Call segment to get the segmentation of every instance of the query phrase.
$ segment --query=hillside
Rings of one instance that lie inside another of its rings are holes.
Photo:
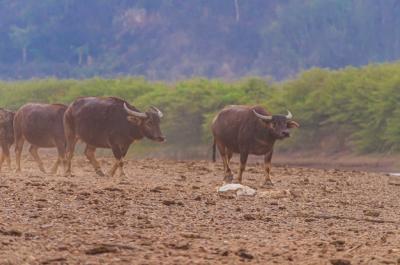
[[[285,79],[313,66],[334,69],[349,65],[358,66],[373,62],[395,61],[400,55],[400,3],[395,0],[307,0],[303,1],[225,0],[220,1],[208,0],[183,1],[173,0],[138,0],[134,1],[76,0],[1,0],[0,5],[0,78],[9,80],[53,76],[65,78],[79,78],[99,75],[109,77],[124,75],[141,75],[152,80],[178,80],[198,76],[213,78],[236,79],[248,75],[271,76],[275,79]]]

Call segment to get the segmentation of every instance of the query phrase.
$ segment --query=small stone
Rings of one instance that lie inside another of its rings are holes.
[[[243,249],[239,249],[235,254],[240,257],[246,259],[252,260],[254,257],[253,255],[247,252],[247,250]]]
[[[389,254],[394,253],[400,253],[400,249],[396,248],[392,249],[391,248],[388,252]]]
[[[343,259],[331,259],[330,262],[332,265],[351,265],[351,262],[349,260]]]
[[[345,242],[344,240],[334,240],[336,241],[332,241],[331,244],[337,246],[342,246],[346,243]]]
[[[177,243],[173,243],[167,244],[168,247],[173,249],[182,250],[188,250],[190,248],[190,244],[187,242],[175,242]]]
[[[364,215],[374,217],[378,217],[380,216],[380,212],[379,211],[371,210],[365,210],[363,211]]]
[[[8,230],[4,230],[0,228],[0,234],[7,236],[14,236],[18,237],[22,236],[22,232],[19,231],[14,229]]]
[[[216,205],[216,202],[215,201],[211,199],[207,199],[205,203],[207,205]]]
[[[165,205],[168,206],[169,206],[177,204],[175,201],[171,200],[165,200],[161,202]]]
[[[194,200],[197,201],[201,201],[201,195],[200,197],[199,195],[195,197]]]
[[[256,220],[257,219],[255,215],[253,214],[244,214],[243,216],[245,220],[249,221]]]
[[[115,247],[103,246],[99,246],[97,247],[96,247],[89,249],[85,251],[85,254],[90,255],[97,255],[107,253],[112,253],[117,252],[117,249]]]
[[[155,187],[149,190],[151,191],[149,192],[160,193],[164,190],[169,190],[168,188],[160,186],[157,186]]]
[[[227,250],[225,250],[221,252],[221,256],[228,256],[229,255],[229,251]]]

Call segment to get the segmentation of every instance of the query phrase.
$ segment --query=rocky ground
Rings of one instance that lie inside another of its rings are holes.
[[[258,185],[263,175],[263,167],[257,164],[249,165],[244,177],[244,184],[257,189],[257,195],[253,197],[238,197],[234,194],[217,194],[222,178],[222,168],[220,163],[215,164],[205,161],[131,160],[126,163],[126,177],[98,177],[83,157],[78,156],[73,163],[74,176],[67,178],[57,175],[40,173],[34,163],[25,159],[23,166],[24,172],[18,175],[5,168],[0,175],[0,264],[237,264],[241,263],[272,264],[400,264],[400,178],[386,176],[382,174],[351,171],[277,167],[273,168],[274,188],[261,190]],[[104,168],[109,168],[113,160],[104,158],[101,162]],[[46,165],[50,168],[53,158],[47,158]],[[237,171],[238,165],[234,163],[233,168]]]

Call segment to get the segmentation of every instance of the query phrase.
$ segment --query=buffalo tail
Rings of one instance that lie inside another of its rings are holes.
[[[216,142],[214,138],[214,140],[212,150],[212,161],[215,162],[216,162]]]

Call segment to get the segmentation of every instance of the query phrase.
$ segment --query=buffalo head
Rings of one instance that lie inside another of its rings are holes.
[[[128,115],[127,118],[128,121],[135,124],[140,127],[140,129],[144,136],[152,140],[160,142],[164,142],[165,138],[162,134],[160,127],[160,120],[163,116],[163,114],[160,110],[153,106],[149,110],[145,112],[141,112],[132,110],[124,103],[124,108]]]
[[[283,139],[289,137],[290,137],[290,133],[289,129],[292,128],[296,128],[300,126],[298,123],[292,120],[293,116],[289,110],[287,115],[270,115],[272,116],[264,115],[259,113],[255,110],[253,110],[253,113],[262,121],[269,132],[273,137],[279,139]]]

